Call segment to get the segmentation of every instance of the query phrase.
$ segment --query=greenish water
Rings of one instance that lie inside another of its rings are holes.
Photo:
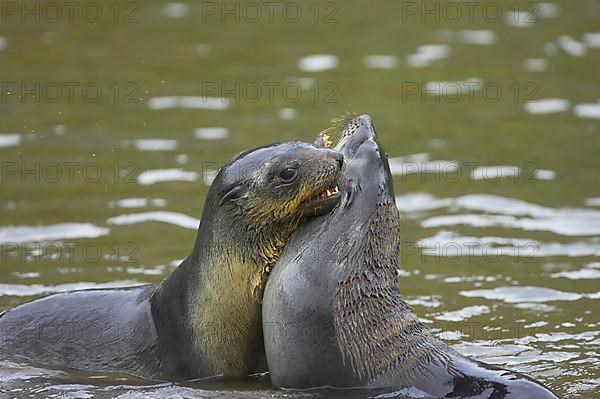
[[[383,145],[392,159],[402,224],[401,290],[422,318],[456,349],[480,360],[531,374],[565,397],[593,397],[600,387],[599,354],[600,198],[600,47],[600,12],[600,1],[585,0],[576,2],[558,1],[531,8],[533,3],[504,1],[471,9],[453,2],[321,2],[274,3],[273,9],[255,2],[253,8],[234,2],[185,3],[187,7],[158,2],[95,2],[83,12],[84,1],[70,16],[63,5],[61,18],[38,2],[26,2],[33,15],[3,6],[0,39],[1,100],[0,105],[0,246],[0,310],[60,290],[162,281],[191,249],[195,238],[194,219],[200,216],[211,172],[242,150],[277,141],[296,139],[311,141],[331,118],[347,111],[371,114]],[[88,397],[169,396],[249,397],[306,395],[271,391],[265,379],[230,386],[198,384],[152,386],[119,377],[69,374],[5,362],[0,368],[1,387],[10,396]],[[337,56],[335,68],[319,71],[303,71],[299,60],[314,53]],[[186,100],[155,99],[164,96],[226,97],[229,102],[202,102],[220,109],[185,108]],[[148,185],[148,170],[181,169],[184,181],[161,181]],[[363,57],[371,55],[393,56],[374,59],[388,69],[370,68]],[[210,139],[224,130],[195,130],[210,127],[227,128],[225,138]],[[527,105],[525,100],[555,99]],[[512,26],[522,18],[527,26]],[[171,139],[149,143],[143,139]]]

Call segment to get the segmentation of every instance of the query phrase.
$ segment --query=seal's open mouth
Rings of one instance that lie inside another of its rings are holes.
[[[321,216],[331,211],[339,202],[341,198],[341,194],[338,186],[336,184],[322,191],[317,194],[306,199],[301,205],[303,214],[303,216]]]

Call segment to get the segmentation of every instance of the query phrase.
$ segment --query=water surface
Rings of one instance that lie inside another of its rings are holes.
[[[322,3],[316,16],[310,2],[298,2],[303,14],[296,23],[276,12],[273,21],[205,15],[201,3],[148,1],[121,6],[117,20],[109,1],[98,2],[105,14],[94,24],[81,19],[23,23],[18,15],[2,24],[0,51],[3,93],[10,82],[38,90],[37,94],[8,94],[0,104],[0,310],[47,294],[71,289],[159,283],[191,250],[205,197],[216,170],[239,151],[273,142],[295,139],[310,141],[329,119],[346,111],[370,113],[391,160],[398,205],[402,215],[400,288],[417,313],[439,337],[468,356],[530,374],[566,398],[593,397],[600,388],[600,266],[600,74],[600,4],[599,0],[542,2],[532,10],[531,2],[495,1],[503,14],[492,22],[476,7],[473,19],[445,14],[408,13],[400,1],[383,1],[369,6],[355,1]],[[50,370],[39,365],[5,361],[0,366],[0,391],[11,397],[311,397],[323,394],[273,391],[266,376],[240,383],[204,382],[158,385],[126,376]],[[83,92],[84,86],[101,88],[101,96]],[[51,89],[63,87],[62,96],[55,101]],[[68,97],[67,82],[75,82],[73,97]]]

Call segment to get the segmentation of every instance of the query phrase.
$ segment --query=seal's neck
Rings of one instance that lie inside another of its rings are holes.
[[[270,269],[277,260],[292,228],[285,226],[269,226],[268,232],[260,230],[247,231],[256,227],[244,223],[238,218],[219,209],[215,215],[203,215],[195,247],[190,255],[160,287],[162,302],[175,303],[184,308],[173,310],[183,313],[185,334],[191,345],[188,349],[196,360],[210,374],[240,377],[252,372],[264,371],[264,347],[262,335],[261,302],[264,288]]]
[[[437,342],[419,320],[399,292],[397,281],[398,256],[399,252],[399,217],[395,204],[391,201],[377,204],[375,211],[367,222],[367,228],[356,229],[362,233],[352,239],[339,243],[338,253],[342,272],[346,275],[338,285],[334,305],[334,322],[337,338],[345,363],[349,361],[355,374],[366,383],[394,372],[407,373],[418,372],[421,368],[438,355]]]

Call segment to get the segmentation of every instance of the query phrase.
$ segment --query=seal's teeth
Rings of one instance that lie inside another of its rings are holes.
[[[330,188],[325,190],[324,195],[325,197],[329,197],[334,195],[339,192],[339,188],[336,186],[332,188]]]

